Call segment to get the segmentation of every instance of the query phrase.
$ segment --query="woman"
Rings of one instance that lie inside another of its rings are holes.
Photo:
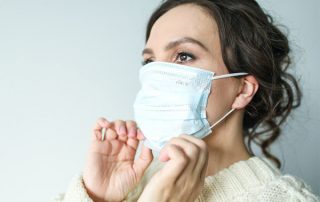
[[[143,86],[137,97],[135,104],[135,115],[138,125],[133,121],[109,121],[104,118],[98,120],[93,130],[92,140],[84,172],[73,180],[67,192],[56,201],[231,201],[320,201],[304,183],[289,175],[282,175],[276,166],[280,168],[280,161],[268,151],[269,146],[280,136],[280,126],[286,119],[292,109],[299,106],[301,97],[299,88],[293,76],[286,71],[290,64],[288,40],[284,34],[274,25],[270,16],[265,13],[254,0],[167,0],[152,14],[147,27],[145,48],[143,52],[144,66],[140,72],[140,79]],[[251,142],[257,142],[266,158],[254,157],[251,148]],[[140,155],[135,158],[138,143],[144,139]],[[154,159],[151,149],[160,152]]]

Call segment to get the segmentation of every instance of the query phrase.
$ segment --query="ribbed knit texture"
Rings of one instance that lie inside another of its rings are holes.
[[[320,198],[313,194],[312,193],[310,188],[301,180],[289,175],[282,175],[279,170],[272,165],[269,161],[263,158],[253,157],[245,161],[240,161],[219,172],[215,175],[206,177],[204,186],[201,193],[196,201],[198,202],[213,201],[222,202],[226,201],[239,202],[255,202],[259,201],[268,202],[289,202],[301,201],[320,202]],[[62,194],[55,199],[54,202],[94,202],[87,194],[83,184],[82,174],[79,174],[72,180],[65,194]],[[147,171],[140,183],[134,191],[128,195],[127,201],[136,201],[150,178],[162,165],[157,162],[154,162]]]

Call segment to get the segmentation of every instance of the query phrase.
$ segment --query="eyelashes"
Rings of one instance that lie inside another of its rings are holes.
[[[191,62],[195,60],[196,60],[196,56],[192,55],[194,54],[188,52],[182,51],[183,52],[178,52],[175,57],[173,62],[175,63],[182,64]],[[152,62],[154,61],[150,58],[147,59],[143,61],[142,60],[142,65],[145,65],[151,62]]]
[[[190,61],[195,59],[195,56],[193,54],[186,52],[181,52],[177,54],[176,61],[179,63],[183,63],[190,62]]]
[[[149,64],[147,63],[154,62],[150,59],[147,59],[143,61],[140,63],[143,65]]]

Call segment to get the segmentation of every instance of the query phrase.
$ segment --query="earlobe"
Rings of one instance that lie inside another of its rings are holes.
[[[232,104],[232,108],[235,109],[241,109],[246,107],[250,102],[254,96],[258,89],[259,85],[257,81],[253,76],[249,75],[250,76],[246,76],[243,81],[243,86],[240,93],[239,93],[235,99],[234,103]]]

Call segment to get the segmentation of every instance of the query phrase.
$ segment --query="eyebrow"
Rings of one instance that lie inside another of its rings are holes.
[[[197,45],[204,49],[205,51],[209,52],[209,50],[204,44],[197,40],[193,38],[189,37],[184,37],[177,40],[175,40],[167,44],[165,48],[166,51],[171,49],[181,44],[186,43],[192,43]],[[149,48],[145,48],[142,52],[142,55],[147,54],[153,54],[153,50]]]

